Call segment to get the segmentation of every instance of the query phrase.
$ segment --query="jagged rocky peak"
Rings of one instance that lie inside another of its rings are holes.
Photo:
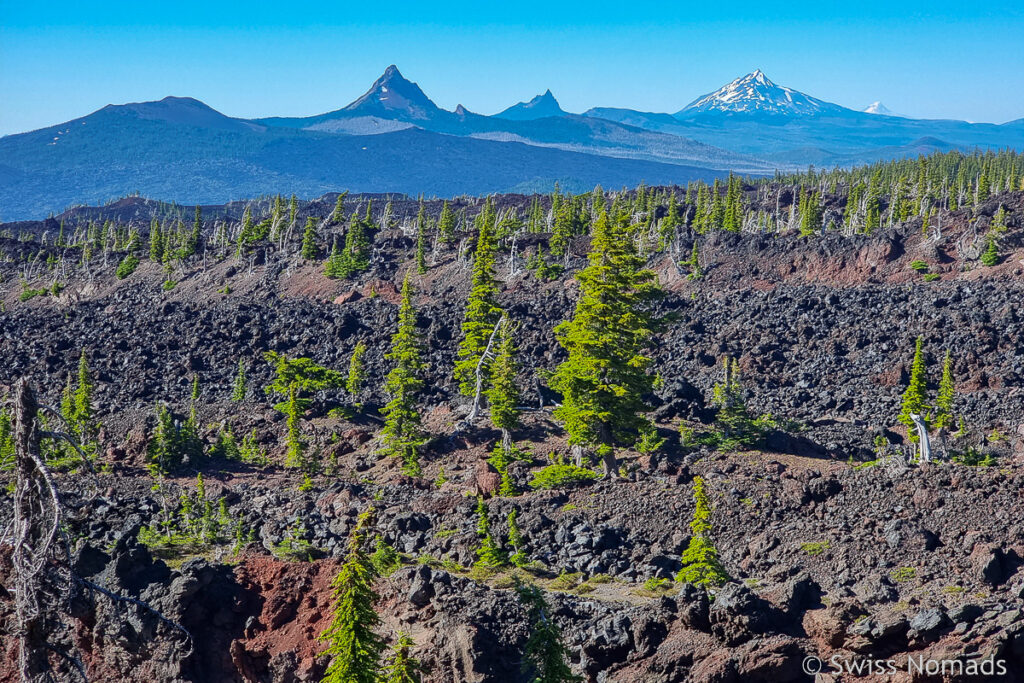
[[[517,120],[530,120],[551,117],[565,116],[567,112],[562,109],[549,88],[542,94],[536,96],[527,102],[520,102],[495,115],[498,118]]]
[[[400,113],[410,118],[428,118],[436,114],[440,110],[421,89],[417,84],[405,78],[393,63],[384,72],[373,84],[366,93],[346,107],[344,111],[367,113],[365,114]]]

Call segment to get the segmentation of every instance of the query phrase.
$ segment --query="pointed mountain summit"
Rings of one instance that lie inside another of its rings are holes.
[[[425,120],[433,118],[441,111],[425,94],[417,84],[404,78],[395,65],[390,65],[364,95],[345,107],[341,111],[353,114],[410,120]]]
[[[529,102],[520,102],[495,115],[495,118],[520,121],[525,120],[534,120],[543,118],[564,116],[568,113],[563,111],[549,88],[544,94],[533,97]]]
[[[793,116],[809,116],[825,114],[836,114],[848,112],[846,108],[826,102],[786,87],[775,84],[758,68],[753,72],[735,80],[719,89],[695,100],[674,116],[682,118],[705,113],[758,114]]]

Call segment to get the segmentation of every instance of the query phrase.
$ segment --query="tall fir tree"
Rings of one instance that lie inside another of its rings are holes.
[[[321,683],[380,683],[381,659],[386,645],[376,631],[381,621],[374,608],[379,598],[372,586],[377,573],[363,548],[366,531],[371,522],[372,509],[361,514],[349,539],[346,559],[331,585],[333,594],[332,615],[331,622],[318,639],[329,643],[323,654],[331,658]]]
[[[474,396],[476,389],[476,371],[491,335],[503,312],[497,303],[498,285],[494,275],[495,269],[494,210],[489,198],[478,221],[479,230],[472,271],[472,287],[467,303],[461,329],[463,338],[459,346],[453,375],[459,383],[460,392],[467,396]],[[484,389],[490,385],[485,378]]]
[[[313,216],[308,217],[303,236],[301,248],[301,257],[306,260],[314,260],[318,258],[319,254],[319,250],[317,244],[318,239],[316,221]]]
[[[633,443],[639,430],[650,423],[642,414],[648,409],[642,397],[652,389],[654,378],[646,371],[652,361],[644,353],[659,325],[650,308],[661,293],[655,274],[643,267],[643,261],[637,256],[633,240],[627,237],[623,217],[613,222],[602,213],[595,222],[588,267],[577,274],[580,291],[573,318],[555,328],[558,341],[568,353],[568,359],[557,367],[550,380],[551,387],[562,394],[563,402],[553,413],[564,425],[579,462],[584,447],[595,447],[603,460],[605,476],[615,476],[617,466],[614,449],[617,443]]]
[[[324,272],[325,276],[331,279],[337,279],[345,277],[347,273],[342,252],[339,250],[337,238],[335,238],[329,255],[324,264]]]
[[[505,317],[500,323],[497,349],[491,369],[491,384],[486,394],[490,408],[490,416],[493,425],[502,432],[502,447],[507,451],[511,448],[511,431],[519,426],[519,393],[516,380],[519,369],[516,357],[517,351],[513,336],[515,325]]]
[[[693,482],[693,495],[695,506],[695,512],[690,525],[691,539],[681,558],[683,567],[676,576],[676,580],[707,588],[722,585],[730,578],[719,560],[718,553],[710,537],[711,526],[711,505],[705,490],[703,477],[697,476]]]
[[[916,432],[911,414],[918,414],[924,421],[927,426],[928,420],[927,411],[929,410],[927,392],[926,363],[923,348],[923,337],[918,337],[915,344],[915,351],[911,367],[909,383],[903,395],[899,417],[899,421],[908,427],[909,437],[912,442],[917,443],[919,438]]]
[[[444,201],[437,225],[438,231],[438,240],[445,245],[451,244],[455,240],[456,217],[450,206],[448,200]]]
[[[418,450],[425,441],[420,428],[420,416],[417,406],[418,393],[424,383],[420,376],[423,366],[421,355],[421,343],[416,330],[416,313],[412,303],[413,291],[408,272],[403,283],[397,330],[392,338],[391,350],[384,357],[392,362],[393,368],[386,378],[385,389],[391,399],[383,409],[385,425],[381,433],[383,454],[402,458],[403,470],[411,476],[418,476],[421,472]]]

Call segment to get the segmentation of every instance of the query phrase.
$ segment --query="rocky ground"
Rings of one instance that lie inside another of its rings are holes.
[[[483,422],[454,438],[449,435],[466,410],[450,378],[470,269],[456,250],[438,252],[417,284],[421,331],[429,348],[424,408],[433,434],[420,479],[403,476],[395,462],[374,457],[375,407],[381,404],[387,342],[396,321],[396,281],[412,254],[413,238],[398,229],[378,234],[374,269],[358,282],[327,281],[318,268],[264,252],[251,261],[209,259],[188,269],[171,292],[161,289],[162,269],[146,262],[126,281],[107,271],[72,280],[60,296],[19,301],[18,263],[1,262],[0,387],[27,376],[52,404],[84,348],[96,377],[103,471],[96,477],[61,474],[77,573],[110,590],[145,601],[190,631],[191,645],[144,609],[99,598],[76,600],[65,641],[79,652],[93,681],[316,681],[327,665],[317,636],[328,622],[331,582],[357,514],[371,504],[377,511],[374,534],[403,554],[403,566],[377,582],[384,633],[409,632],[429,681],[519,681],[528,621],[512,587],[515,580],[532,580],[547,590],[576,672],[591,681],[802,681],[808,655],[824,660],[823,680],[975,680],[948,663],[945,673],[917,673],[914,661],[1000,659],[1009,671],[1001,680],[1024,680],[1024,525],[1019,516],[1024,488],[1024,359],[1022,197],[1010,194],[1001,200],[1012,210],[1000,266],[980,268],[969,237],[999,204],[970,225],[951,216],[941,240],[925,239],[913,223],[867,237],[721,234],[700,237],[706,277],[690,282],[669,254],[650,260],[668,294],[660,306],[674,317],[653,352],[663,384],[650,398],[665,446],[654,456],[623,452],[628,476],[569,490],[528,492],[513,498],[496,496],[497,476],[484,460],[498,435]],[[254,429],[273,462],[282,454],[283,419],[260,389],[272,379],[262,351],[304,355],[342,371],[357,340],[367,341],[368,385],[362,411],[331,417],[325,407],[350,401],[342,393],[321,395],[306,428],[326,466],[310,483],[287,469],[214,459],[192,464],[155,489],[143,457],[157,401],[184,412],[195,375],[201,386],[200,418],[209,444],[226,421],[239,436]],[[934,387],[945,350],[953,353],[964,439],[998,456],[995,467],[972,467],[946,462],[911,467],[897,458],[873,466],[875,437],[885,434],[899,453],[905,432],[895,419],[917,336],[924,336]],[[521,268],[509,274],[507,251],[499,256],[506,306],[520,328],[525,402],[533,406],[515,440],[544,464],[547,453],[567,450],[541,376],[563,358],[551,329],[571,313],[576,291],[571,275],[543,283]],[[719,452],[679,445],[679,423],[700,427],[714,418],[708,401],[724,355],[738,357],[750,406],[784,420],[763,451]],[[168,553],[139,543],[139,534],[181,490],[194,491],[201,470],[210,500],[220,499],[251,537]],[[713,536],[732,581],[713,597],[672,581],[689,538],[693,476],[704,476],[713,501]],[[534,568],[486,574],[470,570],[477,545],[474,494],[487,495],[492,525],[503,538],[506,514],[515,508]],[[242,405],[228,400],[239,357],[250,363],[250,393]],[[280,550],[288,539],[304,541],[312,561],[289,559]],[[13,677],[14,640],[6,634],[0,679]],[[0,237],[0,249],[9,256],[40,247]],[[926,283],[908,264],[924,259],[940,279]],[[0,588],[0,623],[11,624],[9,593]],[[524,491],[531,467],[523,462],[511,472]],[[583,264],[585,239],[574,245],[571,267]],[[0,523],[11,514],[10,493],[0,498]],[[0,552],[0,585],[8,586],[9,563]],[[832,662],[861,671],[836,676]],[[896,675],[870,669],[892,660]]]

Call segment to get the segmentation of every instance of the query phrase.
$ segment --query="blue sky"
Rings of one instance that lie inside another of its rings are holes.
[[[461,103],[473,111],[489,114],[551,88],[565,110],[579,112],[596,105],[674,112],[696,97],[758,67],[777,83],[857,109],[879,99],[893,111],[915,116],[1001,122],[1024,117],[1024,17],[1022,3],[919,2],[909,3],[862,1],[824,9],[821,3],[667,3],[640,1],[610,4],[569,2],[333,3],[298,0],[286,3],[148,2],[0,2],[0,135],[34,129],[87,114],[107,104],[157,99],[169,94],[195,97],[231,116],[309,115],[335,109],[358,97],[391,62],[441,106],[450,109]]]

